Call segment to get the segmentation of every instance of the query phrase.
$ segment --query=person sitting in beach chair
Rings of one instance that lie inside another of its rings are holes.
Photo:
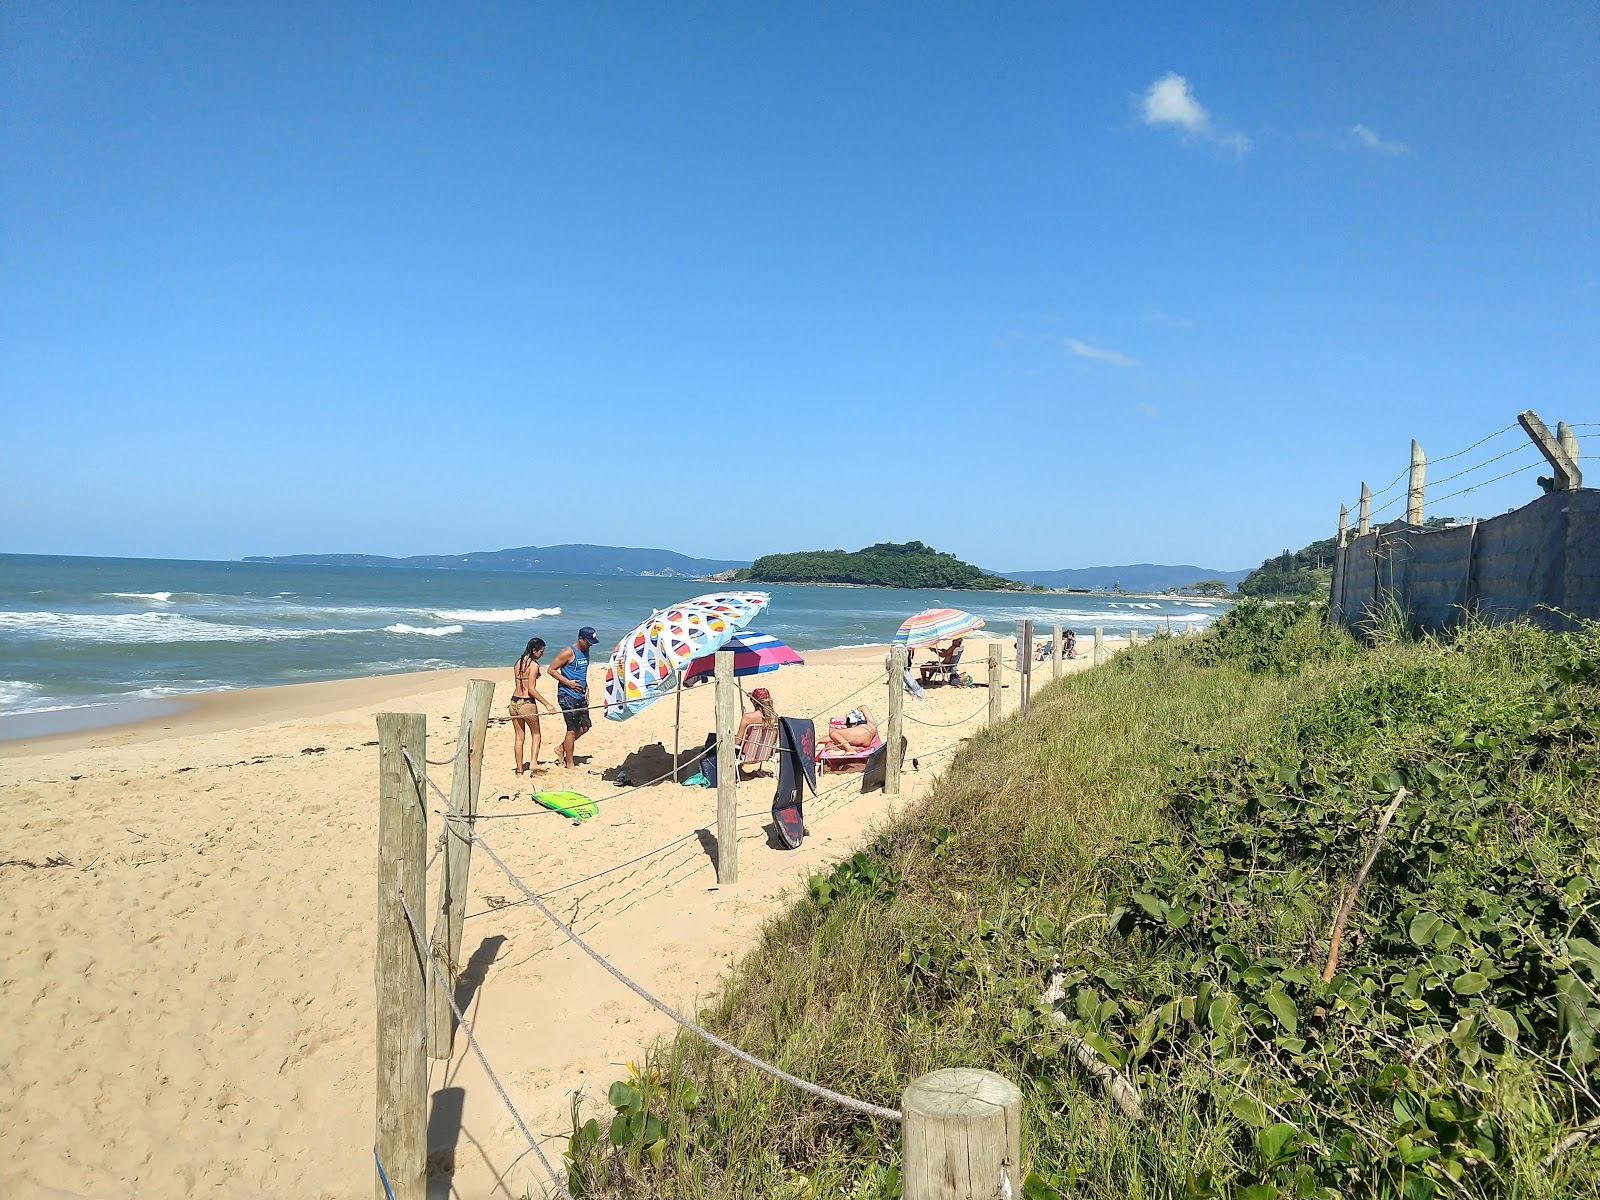
[[[932,660],[922,664],[919,670],[922,682],[926,684],[940,683],[951,684],[955,683],[959,676],[957,671],[962,652],[962,639],[956,638],[945,648],[931,647]]]
[[[758,767],[758,774],[766,774],[764,764],[777,756],[779,742],[779,719],[769,691],[762,686],[752,690],[749,695],[755,710],[742,715],[736,735],[736,759],[738,767],[753,766]]]
[[[1077,637],[1075,633],[1072,629],[1068,629],[1063,632],[1064,649],[1063,653],[1065,658],[1072,659],[1077,658],[1075,646],[1076,648]]]

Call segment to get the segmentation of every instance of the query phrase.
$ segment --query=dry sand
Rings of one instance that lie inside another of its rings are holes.
[[[510,695],[509,669],[442,671],[206,696],[191,712],[141,725],[0,745],[0,916],[7,930],[0,962],[0,1195],[7,1197],[366,1197],[372,1194],[376,765],[376,711],[425,712],[432,758],[451,753],[466,679],[493,678],[498,716]],[[987,691],[931,688],[924,703],[907,698],[908,716],[953,726],[906,725],[911,749],[901,798],[859,794],[858,777],[806,807],[809,835],[800,851],[774,849],[768,829],[772,779],[740,785],[741,828],[738,885],[717,887],[707,832],[624,870],[557,893],[557,910],[623,970],[669,1002],[692,1012],[812,872],[863,843],[886,816],[923,795],[952,756],[936,752],[983,727]],[[573,948],[529,906],[495,907],[517,894],[484,854],[474,855],[463,958],[472,990],[469,1016],[518,1108],[558,1162],[574,1090],[593,1114],[627,1062],[671,1024]],[[538,776],[540,789],[572,788],[602,802],[598,818],[582,824],[531,809],[527,778],[514,779],[509,725],[490,726],[482,793],[483,835],[532,888],[545,892],[715,824],[715,792],[672,785],[620,788],[600,778],[634,751],[672,739],[670,700],[622,724],[601,720],[581,743],[578,768]],[[454,1060],[431,1071],[431,1197],[543,1196],[538,1166],[458,1033]],[[884,715],[883,647],[809,653],[808,664],[763,677],[785,714],[830,716],[863,702]],[[712,725],[713,687],[685,693],[684,744],[697,744]],[[561,722],[546,719],[544,761],[551,762]],[[982,643],[970,643],[966,665],[982,681]]]

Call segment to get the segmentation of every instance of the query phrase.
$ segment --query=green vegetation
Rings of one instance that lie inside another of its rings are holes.
[[[1285,550],[1281,555],[1266,559],[1239,584],[1238,591],[1246,597],[1326,597],[1330,587],[1336,543],[1336,538],[1326,538],[1312,543],[1296,552]]]
[[[906,588],[930,588],[1004,590],[1028,590],[1029,585],[990,574],[947,553],[939,552],[917,540],[903,544],[879,543],[855,552],[836,550],[767,555],[736,575],[740,581],[850,584]]]
[[[1562,635],[1521,626],[1464,629],[1451,644],[1409,642],[1383,629],[1371,649],[1324,625],[1312,604],[1269,606],[1244,602],[1200,639],[1162,638],[1040,692],[1029,720],[1010,719],[970,740],[931,795],[869,848],[812,879],[810,894],[773,925],[703,1018],[722,1035],[800,1075],[890,1107],[911,1077],[942,1066],[987,1066],[1017,1080],[1025,1095],[1026,1196],[1239,1198],[1592,1196],[1600,1184],[1600,1143],[1571,1135],[1600,1128],[1595,1069],[1600,1043],[1600,624]],[[685,1036],[660,1049],[645,1076],[611,1097],[621,1119],[605,1147],[595,1126],[570,1147],[574,1184],[591,1195],[898,1197],[898,1131],[798,1093]],[[1132,1080],[1143,1097],[1144,1122],[1124,1117],[1075,1059],[1079,1043]],[[1390,808],[1394,817],[1352,909],[1328,983],[1332,920]]]

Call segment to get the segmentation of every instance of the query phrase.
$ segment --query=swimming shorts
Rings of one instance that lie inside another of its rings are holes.
[[[509,710],[511,716],[537,720],[540,714],[535,701],[529,698],[514,698],[510,701]]]
[[[582,733],[591,728],[592,724],[585,697],[573,696],[569,699],[565,692],[558,692],[558,704],[562,710],[567,730],[576,733]]]

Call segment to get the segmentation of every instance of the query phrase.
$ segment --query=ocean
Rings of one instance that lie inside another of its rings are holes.
[[[678,578],[473,572],[226,562],[0,555],[0,738],[31,735],[46,727],[22,714],[60,713],[47,727],[86,727],[129,719],[133,706],[191,693],[450,667],[506,666],[535,635],[556,648],[571,641],[579,626],[594,625],[606,650],[656,608],[725,586]],[[1009,634],[1017,618],[1075,628],[1083,641],[1096,624],[1112,635],[1205,625],[1228,607],[1225,602],[1180,599],[763,585],[773,598],[757,626],[800,650],[887,642],[907,615],[928,607],[953,604],[983,616],[994,631]]]

